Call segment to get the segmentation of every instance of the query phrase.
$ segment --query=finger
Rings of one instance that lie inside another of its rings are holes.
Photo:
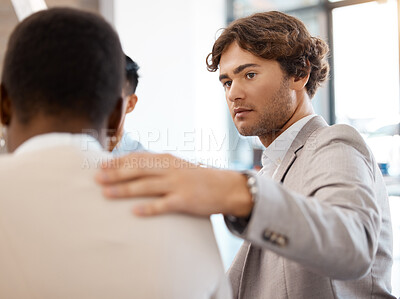
[[[150,153],[142,152],[134,152],[129,154],[115,158],[114,158],[111,160],[105,162],[100,166],[104,169],[107,169],[112,168],[119,167],[119,165],[124,165],[122,164],[127,163],[131,160],[137,159],[139,158],[143,158],[149,155],[151,155]]]
[[[159,175],[172,167],[174,159],[173,156],[166,154],[158,154],[142,153],[140,154],[133,154],[117,159],[113,159],[102,165],[100,172],[96,176],[96,180],[101,184],[108,184],[119,183],[141,177],[153,175]]]
[[[199,167],[199,166],[183,159],[178,158],[170,154],[164,154],[142,153],[132,153],[132,154],[117,158],[118,159],[112,159],[105,162],[101,165],[101,169],[106,170],[126,168],[156,168],[160,169],[181,168],[195,168]]]
[[[170,186],[166,179],[162,177],[149,177],[147,178],[143,178],[136,180],[117,184],[111,185],[107,185],[103,187],[103,194],[107,197],[111,199],[121,198],[144,197],[161,196],[169,192]]]
[[[155,167],[155,166],[159,167],[164,166],[165,163],[169,164],[171,159],[173,159],[173,155],[163,154],[157,154],[145,152],[136,152],[138,153],[133,153],[113,159],[107,161],[101,164],[101,169],[118,169],[123,167],[134,168],[140,168]]]
[[[165,198],[160,198],[150,202],[146,202],[138,204],[132,210],[135,215],[142,217],[153,216],[165,214],[169,213],[174,212],[174,210],[173,206],[169,200]]]
[[[122,183],[149,176],[157,176],[162,174],[165,170],[158,168],[142,168],[120,167],[122,168],[108,169],[103,169],[96,173],[95,178],[97,182],[103,185],[111,184],[115,184]]]

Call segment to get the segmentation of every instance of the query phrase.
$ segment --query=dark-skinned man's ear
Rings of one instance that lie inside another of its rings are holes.
[[[10,99],[9,99],[7,91],[4,85],[0,83],[0,119],[1,123],[3,126],[7,126],[10,124],[12,115],[12,111]]]
[[[138,99],[139,98],[135,95],[137,94],[131,94],[128,98],[127,102],[126,113],[129,113],[133,111],[137,103]]]
[[[123,98],[121,96],[117,101],[117,102],[112,112],[109,117],[107,125],[107,147],[108,151],[112,151],[114,148],[119,142],[122,137],[121,135],[120,137],[121,132],[119,132],[119,127],[122,119],[125,115]]]
[[[108,133],[109,131],[108,137],[112,137],[114,133],[118,130],[121,119],[125,113],[125,111],[123,111],[123,98],[119,97],[113,110],[108,119],[107,127]]]

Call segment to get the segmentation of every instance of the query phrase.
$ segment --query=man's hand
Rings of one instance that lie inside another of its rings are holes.
[[[176,212],[204,216],[219,213],[241,217],[249,215],[253,206],[251,195],[248,190],[246,178],[242,174],[232,171],[203,168],[168,154],[133,153],[127,156],[122,157],[102,166],[102,170],[97,174],[96,179],[103,187],[104,196],[113,199],[131,197],[157,197],[158,199],[135,206],[134,213],[140,216],[148,216]]]

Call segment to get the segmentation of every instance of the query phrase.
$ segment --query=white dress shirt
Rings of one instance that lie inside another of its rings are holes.
[[[282,161],[295,138],[300,131],[309,120],[315,116],[315,114],[312,114],[303,118],[299,120],[287,129],[274,140],[264,151],[262,157],[262,166],[263,166],[258,175],[263,176],[267,176],[273,178],[277,171]]]

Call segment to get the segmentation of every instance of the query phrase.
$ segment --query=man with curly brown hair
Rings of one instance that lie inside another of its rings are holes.
[[[177,212],[206,216],[216,213],[224,213],[226,224],[232,232],[245,240],[228,273],[234,290],[234,298],[250,299],[261,298],[392,298],[390,282],[392,258],[392,230],[387,195],[382,177],[372,154],[357,131],[346,124],[330,126],[319,116],[315,115],[311,102],[318,86],[326,80],[329,70],[326,58],[328,48],[325,42],[310,35],[302,22],[295,18],[279,12],[267,12],[236,20],[225,29],[215,43],[207,60],[208,70],[213,71],[220,70],[219,78],[225,90],[226,100],[236,127],[242,135],[257,136],[266,148],[262,158],[263,167],[257,175],[197,167],[169,155],[134,154],[121,159],[98,175],[98,180],[105,186],[104,193],[111,198],[159,195],[162,199],[136,206],[134,211],[137,215],[146,216]],[[116,168],[129,162],[154,166],[150,168]],[[159,166],[151,162],[159,161]]]

